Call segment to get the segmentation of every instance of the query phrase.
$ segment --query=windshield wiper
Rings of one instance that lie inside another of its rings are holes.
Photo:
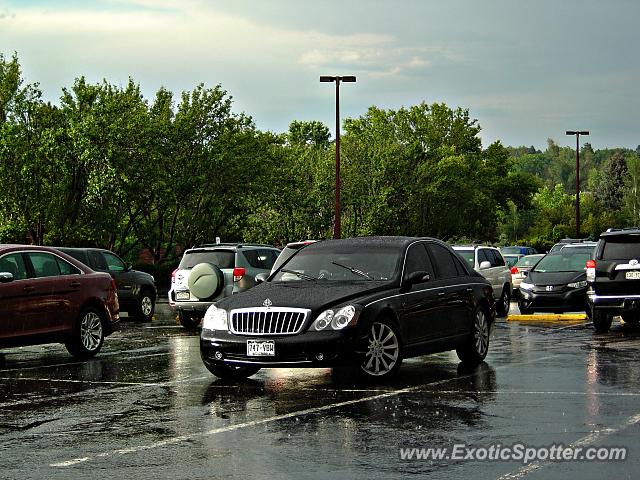
[[[298,271],[287,269],[281,269],[278,271],[285,273],[290,273],[295,275],[299,277],[299,278],[303,278],[307,280],[317,280],[317,278],[307,274]]]
[[[368,274],[364,272],[353,267],[352,267],[338,263],[339,262],[332,261],[331,263],[338,266],[346,269],[353,273],[364,277],[368,279],[369,280],[373,280],[375,279]]]

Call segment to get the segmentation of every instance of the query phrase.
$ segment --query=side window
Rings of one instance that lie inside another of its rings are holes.
[[[429,249],[432,255],[437,270],[438,278],[443,279],[457,277],[458,275],[458,270],[456,266],[454,258],[449,250],[443,246],[438,244],[429,244]]]
[[[453,256],[453,260],[458,273],[458,276],[465,276],[469,274],[469,273],[465,265],[461,259],[458,255],[454,254]],[[473,270],[472,266],[469,270]]]
[[[107,271],[108,267],[106,262],[101,252],[97,251],[89,251],[88,256],[92,265],[94,269],[102,271]]]
[[[493,250],[492,248],[491,253],[493,254],[494,258],[494,262],[492,262],[492,266],[505,266],[505,262],[503,257],[498,250]]]
[[[0,272],[7,272],[12,274],[15,280],[21,280],[27,278],[27,271],[22,254],[20,253],[11,253],[13,254],[8,254],[0,258]]]
[[[107,265],[107,269],[112,272],[121,272],[126,270],[126,266],[120,258],[113,254],[109,252],[101,252]]]
[[[488,261],[492,263],[490,259],[487,255],[487,249],[481,248],[477,250],[478,258],[478,267],[484,261]]]
[[[78,268],[58,257],[55,257],[59,269],[62,275],[69,275],[80,274],[81,272]]]
[[[36,278],[51,277],[60,275],[60,270],[55,256],[48,253],[34,252],[30,252],[28,255],[34,270],[35,276]]]
[[[410,246],[406,255],[404,271],[404,276],[405,278],[410,274],[417,271],[427,271],[433,279],[435,271],[425,248],[424,243],[418,243]]]

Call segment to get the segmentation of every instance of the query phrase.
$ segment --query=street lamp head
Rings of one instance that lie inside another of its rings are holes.
[[[337,81],[344,82],[356,82],[356,76],[320,76],[320,82],[333,82]]]
[[[589,135],[589,131],[566,131],[566,135]]]

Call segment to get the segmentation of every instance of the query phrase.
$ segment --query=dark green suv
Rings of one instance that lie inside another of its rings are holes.
[[[597,332],[607,332],[611,326],[613,317],[619,314],[626,323],[640,324],[640,228],[630,229],[610,229],[600,235],[592,260],[587,261],[586,267],[588,287],[587,294],[589,306],[591,310],[594,327]]]

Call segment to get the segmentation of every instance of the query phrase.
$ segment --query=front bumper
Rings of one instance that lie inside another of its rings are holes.
[[[540,311],[552,312],[581,311],[585,310],[587,307],[586,287],[557,292],[544,292],[521,289],[520,287],[519,292],[521,305],[528,309]]]
[[[202,359],[204,363],[211,366],[222,365],[251,365],[265,367],[327,367],[346,364],[355,360],[365,353],[366,335],[360,335],[356,328],[347,331],[307,332],[296,335],[235,335],[228,332],[214,332],[203,330],[200,340],[200,350]],[[275,344],[275,355],[255,357],[247,354],[247,340],[267,341],[272,340]]]

